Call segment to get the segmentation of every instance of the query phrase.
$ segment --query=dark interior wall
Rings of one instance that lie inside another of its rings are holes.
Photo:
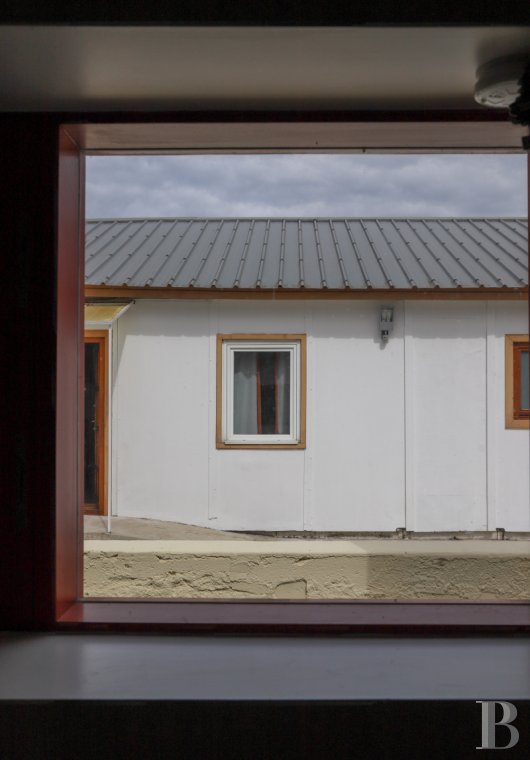
[[[66,702],[0,705],[0,756],[9,760],[80,760],[97,757],[118,760],[149,759],[166,760],[309,760],[316,757],[325,760],[384,760],[388,758],[465,760],[476,757],[481,741],[480,706],[473,701],[417,702],[372,702],[363,703],[179,702],[84,703]],[[519,743],[506,756],[517,760],[528,757],[530,734],[530,703],[518,702],[517,726],[520,733]],[[499,727],[497,738],[498,747],[506,745],[509,739],[507,727]]]
[[[49,541],[53,526],[54,484],[55,386],[55,279],[56,193],[58,122],[53,116],[0,116],[0,166],[1,188],[0,219],[2,302],[5,348],[3,353],[1,446],[3,471],[0,516],[0,534],[3,540],[0,555],[0,626],[28,626],[34,622],[39,605],[52,595],[51,580],[43,585],[42,579],[50,576],[51,561]]]
[[[57,0],[53,3],[43,3],[39,0],[21,0],[0,11],[0,23],[71,23],[88,24],[109,23],[146,25],[151,24],[207,25],[308,25],[312,26],[390,24],[524,24],[528,23],[528,13],[524,3],[502,3],[489,0],[467,0],[463,2],[451,0],[441,3],[437,0],[409,0],[405,3],[385,0],[335,0],[325,3],[320,0],[269,0],[259,3],[252,3],[247,0],[233,0],[229,3],[212,0],[203,0],[199,3],[187,0],[176,3],[171,0],[158,0],[157,4],[146,0],[108,0],[104,3],[74,3],[69,0]]]

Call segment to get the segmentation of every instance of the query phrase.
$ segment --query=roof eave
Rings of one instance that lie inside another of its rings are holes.
[[[221,300],[225,299],[240,300],[418,300],[526,300],[528,296],[528,287],[509,288],[505,287],[445,288],[412,288],[408,289],[388,288],[384,289],[372,288],[357,289],[353,288],[334,289],[330,288],[285,288],[273,289],[261,288],[257,289],[237,288],[143,287],[88,285],[85,289],[85,297],[87,301],[95,301],[103,299],[128,298],[138,300]]]

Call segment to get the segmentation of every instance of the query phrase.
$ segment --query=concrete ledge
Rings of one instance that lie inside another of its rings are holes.
[[[474,540],[442,542],[438,540],[393,541],[377,540],[350,541],[334,540],[226,541],[221,542],[164,540],[124,541],[85,541],[85,597],[127,597],[329,599],[393,599],[526,599],[530,597],[530,541],[496,541]]]

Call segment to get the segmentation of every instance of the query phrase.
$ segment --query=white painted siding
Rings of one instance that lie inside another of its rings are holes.
[[[321,302],[313,304],[313,328],[310,354],[313,366],[311,395],[313,402],[307,447],[312,453],[312,494],[305,529],[344,531],[392,530],[405,526],[403,335],[402,307],[396,308],[394,330],[388,343],[382,347],[378,333],[378,304]]]
[[[215,432],[213,429],[208,442],[211,464],[211,496],[209,526],[224,529],[236,528],[245,530],[303,530],[304,491],[303,487],[305,452],[301,450],[283,451],[261,450],[216,450],[215,445]],[[296,303],[283,304],[222,301],[212,305],[211,316],[211,352],[215,357],[215,341],[217,333],[306,333],[305,305]],[[213,365],[210,377],[210,401],[212,418],[215,418],[215,374]]]
[[[491,344],[494,352],[493,363],[498,370],[488,378],[491,383],[492,399],[488,418],[491,422],[493,438],[489,459],[489,465],[495,476],[492,486],[492,498],[496,520],[495,527],[516,531],[530,531],[529,431],[524,429],[505,429],[505,374],[504,370],[505,344],[504,335],[509,334],[528,334],[526,310],[518,303],[495,304],[492,322]]]
[[[395,304],[395,328],[386,347],[378,339],[378,302],[138,301],[117,323],[114,354],[113,507],[114,514],[170,520],[231,530],[391,531],[399,527],[421,531],[450,530],[529,530],[528,432],[504,429],[504,333],[526,332],[526,304],[506,302],[412,302]],[[215,341],[217,333],[306,333],[308,354],[307,449],[288,451],[215,449]]]
[[[408,526],[410,530],[427,531],[469,530],[478,531],[487,530],[486,469],[486,373],[485,303],[443,302],[407,303],[407,329],[413,344],[411,360],[408,370],[414,377],[412,440],[410,444],[414,499],[414,509],[409,516]]]
[[[118,350],[115,358],[114,403],[115,423],[114,427],[116,498],[114,509],[116,514],[157,519],[174,519],[185,523],[204,524],[207,517],[208,491],[208,461],[206,445],[208,427],[209,341],[208,309],[204,304],[167,304],[163,302],[138,302],[116,323]]]

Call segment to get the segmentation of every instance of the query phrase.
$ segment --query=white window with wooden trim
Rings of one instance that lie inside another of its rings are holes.
[[[305,448],[305,412],[306,350],[304,335],[218,335],[217,344],[217,448]]]
[[[529,335],[506,335],[506,384],[505,388],[506,398],[506,428],[530,428],[530,381],[529,352]]]

